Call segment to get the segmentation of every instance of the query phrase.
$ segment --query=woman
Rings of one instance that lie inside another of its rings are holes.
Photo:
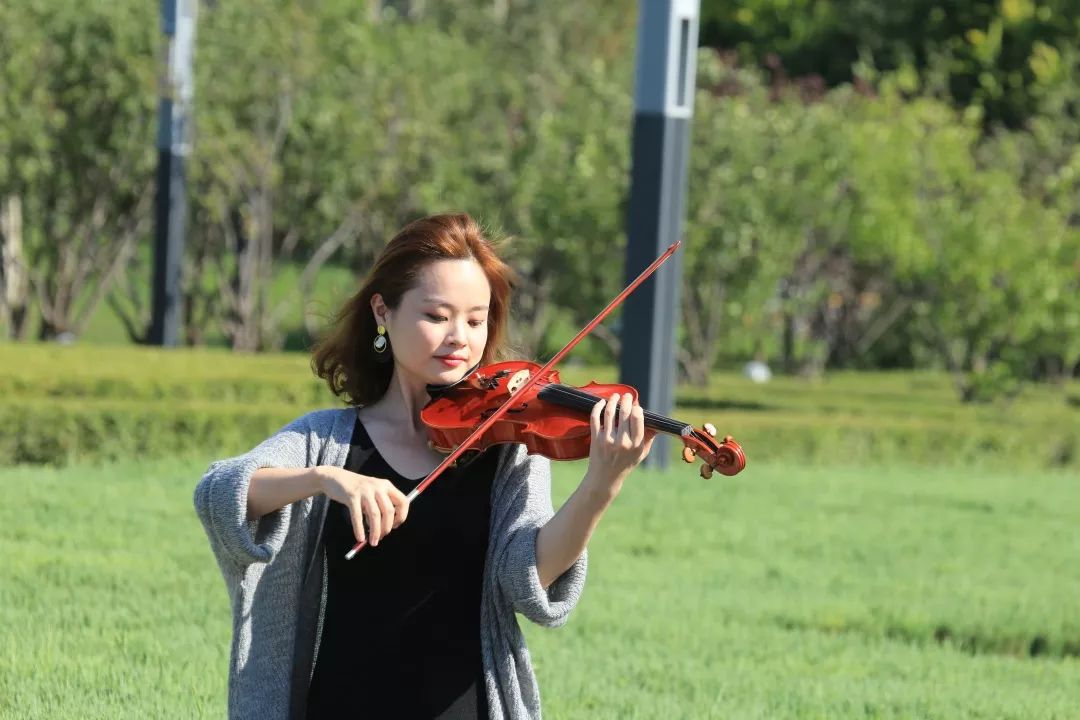
[[[649,452],[641,407],[616,395],[592,407],[589,467],[575,492],[555,514],[550,497],[550,462],[516,445],[496,445],[441,475],[412,508],[405,497],[444,457],[429,447],[420,412],[429,399],[428,386],[454,383],[478,364],[494,362],[504,350],[512,274],[470,217],[460,214],[428,217],[408,225],[386,246],[361,290],[342,307],[329,334],[316,346],[311,366],[349,407],[314,412],[299,418],[245,455],[212,463],[195,492],[195,505],[229,589],[233,618],[229,689],[230,718],[539,718],[539,692],[515,612],[546,627],[564,624],[584,586],[587,541],[628,475]],[[343,556],[358,539],[370,543],[350,561]]]

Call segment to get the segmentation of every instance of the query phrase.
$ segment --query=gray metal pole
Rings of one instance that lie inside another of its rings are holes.
[[[161,0],[162,30],[166,40],[165,71],[162,78],[157,145],[159,154],[155,206],[155,243],[152,297],[153,301],[149,342],[155,345],[178,346],[181,323],[181,276],[187,208],[185,180],[185,160],[190,151],[190,121],[194,87],[192,67],[197,8],[197,0]]]
[[[687,159],[695,82],[699,8],[699,0],[640,0],[630,198],[627,218],[628,232],[626,275],[628,281],[638,275],[656,257],[681,236]],[[678,324],[682,267],[680,250],[648,281],[626,300],[622,318],[620,382],[638,387],[642,406],[670,417],[674,402],[676,328]],[[671,440],[662,435],[657,438],[646,465],[657,468],[667,467]]]

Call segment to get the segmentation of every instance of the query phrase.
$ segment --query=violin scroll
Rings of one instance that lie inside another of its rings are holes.
[[[731,435],[726,435],[718,444],[715,438],[717,429],[710,423],[705,423],[701,431],[693,430],[682,435],[684,446],[682,457],[685,462],[692,463],[696,458],[704,461],[700,471],[702,478],[709,479],[715,470],[726,476],[736,475],[745,468],[746,460],[744,451]]]

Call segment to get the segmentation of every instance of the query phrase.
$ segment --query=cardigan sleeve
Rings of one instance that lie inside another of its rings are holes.
[[[527,455],[523,446],[518,446],[507,460],[507,477],[503,478],[498,513],[502,534],[502,544],[498,556],[497,579],[502,591],[512,604],[515,611],[541,626],[556,627],[565,623],[583,591],[587,566],[587,552],[583,552],[575,562],[546,589],[540,583],[536,559],[536,544],[539,530],[554,514],[551,496],[551,479],[550,462],[547,458]]]
[[[246,454],[212,462],[196,487],[194,494],[195,509],[206,532],[213,552],[219,563],[236,569],[255,563],[269,563],[281,549],[288,532],[292,505],[288,505],[253,521],[247,520],[247,497],[250,480],[256,470],[266,467],[301,468],[310,466],[310,459],[316,456],[312,446],[318,441],[312,427],[312,413],[292,421]]]

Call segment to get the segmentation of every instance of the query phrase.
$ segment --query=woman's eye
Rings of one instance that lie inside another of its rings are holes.
[[[469,322],[472,327],[478,327],[484,324],[487,321],[479,320],[473,320]]]
[[[426,313],[427,317],[433,321],[444,321],[446,320],[445,316],[438,315],[430,313]]]

